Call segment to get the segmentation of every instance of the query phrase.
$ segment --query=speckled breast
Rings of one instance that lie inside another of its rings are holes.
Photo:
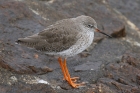
[[[76,55],[80,53],[90,46],[92,44],[94,37],[94,33],[93,32],[89,32],[87,33],[83,33],[78,35],[77,37],[79,38],[75,44],[73,45],[68,49],[61,52],[55,53],[56,56],[66,57],[70,57]]]

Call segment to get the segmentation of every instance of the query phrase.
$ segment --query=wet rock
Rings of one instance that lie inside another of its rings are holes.
[[[121,29],[119,29],[119,30],[112,33],[111,36],[116,38],[119,37],[117,38],[121,37],[125,37],[126,36],[125,27]]]
[[[39,56],[33,51],[28,50],[27,48],[16,45],[15,46],[15,41],[20,37],[24,37],[31,34],[36,33],[42,29],[43,29],[43,22],[44,22],[40,17],[36,15],[27,7],[25,3],[20,2],[16,1],[4,1],[0,3],[0,15],[1,13],[0,20],[0,30],[1,28],[0,35],[1,33],[0,40],[1,40],[0,45],[1,49],[0,50],[0,66],[2,66],[2,67],[18,73],[44,73],[52,71],[51,69],[47,69],[41,68],[45,65],[43,64],[41,59],[45,56],[43,54],[43,57],[40,54]],[[47,59],[46,61],[48,61]],[[44,62],[45,64],[45,61]]]
[[[123,56],[121,61],[125,63],[129,63],[128,64],[133,66],[139,69],[140,65],[139,61],[140,61],[139,57],[140,55],[139,53],[128,53],[124,55]]]
[[[79,54],[80,56],[80,57],[84,58],[90,56],[88,55],[92,55],[88,52],[87,53],[85,49],[85,52],[83,52]]]
[[[97,93],[119,93],[117,92],[116,92],[110,88],[111,87],[104,84],[100,83],[96,86],[98,86],[97,89]]]
[[[49,72],[54,71],[52,69],[47,67],[48,66],[43,66],[42,65],[41,70],[46,73]]]
[[[98,28],[103,31],[111,35],[115,38],[124,37],[126,36],[126,30],[128,35],[130,35],[132,31],[128,28],[125,30],[124,24],[121,19],[106,7],[106,6],[103,2],[107,0],[100,1],[98,0],[91,1],[93,0],[79,0],[78,2],[74,0],[51,0],[46,2],[42,0],[38,1],[28,0],[20,0],[21,2],[14,1],[10,0],[1,0],[0,3],[0,47],[0,66],[14,72],[22,74],[27,73],[37,73],[37,77],[38,76],[45,79],[43,79],[44,81],[47,77],[48,83],[51,79],[56,81],[55,86],[57,86],[59,82],[63,82],[57,78],[63,78],[61,71],[58,66],[59,65],[53,57],[53,61],[47,56],[40,52],[36,52],[35,50],[29,49],[23,46],[15,45],[15,41],[19,38],[28,36],[39,32],[47,26],[57,21],[65,18],[76,17],[80,15],[86,15],[90,16],[94,18],[98,24]],[[76,89],[68,88],[72,86],[69,86],[66,81],[59,89],[53,89],[49,86],[44,84],[27,84],[19,82],[19,84],[16,83],[21,80],[15,79],[21,76],[14,77],[10,76],[12,81],[8,84],[0,85],[0,91],[5,92],[22,93],[26,92],[33,93],[43,93],[45,92],[52,93],[51,91],[55,90],[59,93],[83,93],[87,92],[107,93],[116,93],[120,92],[133,93],[138,93],[140,92],[138,87],[139,83],[139,59],[134,55],[124,56],[120,62],[113,63],[116,58],[121,56],[127,50],[133,50],[138,51],[139,47],[134,46],[127,42],[127,43],[121,39],[104,39],[104,36],[99,33],[95,33],[95,37],[94,42],[96,45],[92,51],[88,50],[91,55],[86,55],[88,54],[82,55],[87,58],[82,58],[75,57],[76,60],[68,59],[69,63],[68,64],[69,70],[72,76],[80,76],[82,81],[87,81],[90,85],[97,82],[97,86],[96,91],[89,89],[88,85],[84,88]],[[108,64],[104,70],[105,76],[102,76],[103,71],[98,71],[97,67],[100,68],[97,62],[104,64]],[[79,72],[74,72],[73,67],[77,66]],[[52,70],[52,67],[54,71],[45,75],[40,75]],[[90,66],[85,62],[92,62]],[[96,69],[96,71],[92,71],[91,68]],[[6,79],[7,82],[11,80]],[[111,62],[109,65],[107,62]],[[67,84],[67,86],[64,85]]]
[[[5,87],[0,85],[0,89],[1,93],[7,93],[5,92],[9,89]]]
[[[109,88],[109,89],[102,93],[112,93],[110,92],[106,92],[109,90],[113,92],[114,93],[122,92],[124,91],[126,93],[139,93],[140,91],[138,83],[139,85],[139,77],[140,69],[136,67],[140,66],[139,65],[139,61],[137,60],[140,60],[139,57],[138,59],[139,54],[133,53],[129,54],[124,54],[122,57],[121,61],[118,63],[110,63],[106,68],[105,73],[105,77],[107,78],[100,78],[98,82],[98,84],[103,84],[103,86],[105,86]]]
[[[0,86],[1,93],[56,93],[58,92],[54,92],[56,91],[52,89],[49,85],[43,84],[26,84],[21,82],[17,82],[19,83],[16,83],[10,86],[9,84],[9,86],[1,85]]]
[[[73,1],[69,2],[69,0],[63,1],[65,2],[59,1],[50,1],[54,3],[51,3],[44,5],[45,4],[40,2],[34,1],[24,1],[26,2],[10,1],[11,0],[5,1],[3,0],[0,4],[0,15],[1,13],[0,20],[0,31],[1,29],[0,35],[1,33],[0,42],[0,64],[2,67],[18,73],[38,73],[38,74],[47,72],[52,71],[52,69],[48,67],[50,69],[46,69],[42,68],[44,65],[49,66],[49,57],[45,56],[43,53],[37,52],[36,51],[19,45],[15,45],[15,41],[19,38],[28,36],[39,32],[47,26],[45,25],[50,25],[58,20],[60,20],[66,18],[75,17],[84,14],[92,17],[97,21],[99,28],[109,34],[114,33],[114,31],[120,31],[123,27],[124,29],[124,24],[116,17],[118,16],[113,16],[112,14],[106,7],[102,2],[94,0],[97,2],[96,4],[91,1],[86,1],[88,2],[81,1],[77,2],[73,0]],[[103,35],[96,33],[95,37],[100,37],[96,40],[95,38],[96,43],[102,40],[103,36]],[[44,17],[41,18],[41,16],[37,15],[30,10],[34,10],[43,15]],[[44,11],[44,6],[47,7]],[[94,12],[94,15],[91,14],[91,12]],[[83,6],[87,6],[85,7],[83,9]],[[83,56],[87,56],[89,55],[85,55]],[[62,6],[58,6],[61,5],[62,3]]]
[[[136,81],[138,85],[139,84],[140,86],[140,75],[139,73],[136,77]]]
[[[60,87],[65,90],[69,90],[73,88],[68,84],[69,83],[64,82],[60,84]]]
[[[125,1],[123,0],[116,1],[108,0],[107,2],[111,7],[120,12],[120,14],[121,14],[126,17],[126,20],[127,22],[130,21],[129,23],[131,27],[133,25],[134,28],[138,30],[140,30],[140,15],[139,17],[140,13],[136,11],[140,11],[140,6],[139,5],[140,1],[138,0],[134,1],[130,0]],[[133,24],[134,22],[134,26]]]
[[[101,42],[103,39],[104,38],[99,37],[95,37],[94,42],[97,43]]]
[[[98,28],[103,31],[109,34],[115,33],[115,35],[120,36],[122,36],[122,34],[120,34],[122,31],[122,29],[125,29],[125,27],[123,23],[118,17],[117,15],[113,15],[110,10],[105,7],[107,6],[103,4],[102,1],[94,0],[93,2],[91,1],[80,1],[78,2],[73,0],[71,1],[67,0],[63,1],[64,0],[60,1],[51,1],[54,3],[48,3],[51,4],[46,6],[48,6],[46,10],[44,10],[43,6],[39,6],[38,4],[32,4],[32,2],[27,3],[35,10],[42,14],[42,10],[43,12],[44,13],[48,15],[42,15],[50,20],[48,20],[46,21],[50,22],[51,19],[51,23],[56,21],[57,20],[63,19],[65,18],[76,17],[80,15],[86,15],[90,16],[94,18],[98,24]],[[95,37],[105,37],[105,36],[98,33],[97,34],[96,32]],[[57,10],[51,8],[57,8]],[[83,6],[87,6],[83,8],[82,8]],[[120,33],[116,33],[119,32],[121,32]],[[37,3],[39,2],[34,2]],[[49,6],[51,5],[52,7]],[[58,6],[61,5],[63,6]]]
[[[94,89],[93,88],[89,88],[85,93],[96,93]]]
[[[73,70],[78,71],[91,70],[95,70],[99,68],[101,64],[101,62],[93,63],[95,62],[85,62],[85,63],[81,65],[75,66],[75,69]]]

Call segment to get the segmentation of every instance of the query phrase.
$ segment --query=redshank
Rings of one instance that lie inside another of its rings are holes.
[[[62,72],[64,76],[64,78],[72,87],[77,88],[80,86],[81,86],[85,83],[76,83],[78,77],[71,77],[67,68],[66,61],[67,58],[78,54],[80,53],[90,46],[93,41],[94,37],[94,32],[99,32],[109,37],[111,37],[112,36],[108,35],[101,31],[97,28],[97,24],[94,19],[88,16],[82,15],[75,18],[64,19],[56,22],[55,24],[49,26],[41,32],[38,33],[24,38],[19,38],[17,41],[18,44],[24,45],[46,53],[46,54],[58,56],[58,61],[62,70]]]

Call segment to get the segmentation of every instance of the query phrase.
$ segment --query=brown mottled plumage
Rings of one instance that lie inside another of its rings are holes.
[[[97,29],[97,25],[94,19],[88,16],[86,16],[82,15],[75,18],[66,19],[59,21],[54,24],[49,26],[45,29],[43,31],[31,36],[29,36],[25,38],[19,38],[17,42],[18,43],[35,49],[38,50],[45,52],[46,54],[55,55],[59,57],[58,60],[60,64],[62,71],[64,75],[65,80],[67,80],[71,86],[75,88],[82,85],[84,84],[77,84],[73,82],[75,82],[77,78],[71,78],[66,65],[66,58],[70,56],[73,56],[83,51],[88,47],[90,46],[93,41],[94,35],[94,31],[96,31],[106,35],[110,37],[110,36],[101,31]],[[63,63],[61,57],[65,58]]]
[[[56,55],[54,54],[68,49],[77,42],[78,39],[85,35],[85,32],[88,32],[83,30],[83,27],[80,26],[80,24],[83,24],[83,26],[88,27],[88,24],[93,24],[93,26],[97,27],[96,22],[91,17],[85,16],[80,16],[76,18],[66,19],[59,21],[54,24],[49,26],[41,32],[31,36],[29,36],[25,38],[19,38],[17,42],[18,43],[22,45],[29,46],[27,47],[36,48],[34,49],[38,50],[48,53],[46,54]],[[83,51],[85,48],[81,50]],[[91,32],[93,32],[92,30]]]
[[[68,20],[62,20],[64,21],[59,24],[57,23],[48,27],[48,28],[37,34],[30,36],[29,36],[25,38],[19,38],[17,42],[20,44],[22,44],[32,48],[36,48],[34,49],[47,52],[59,52],[67,49],[75,43],[76,43],[76,39],[77,40],[76,36],[78,33],[78,31],[77,30],[73,30],[74,28],[72,26],[72,22],[66,21]],[[65,25],[66,23],[70,25],[64,26],[64,23]],[[69,27],[71,29],[66,29]]]

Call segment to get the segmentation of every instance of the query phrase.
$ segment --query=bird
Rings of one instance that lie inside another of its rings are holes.
[[[69,72],[67,66],[66,62],[68,57],[71,57],[76,55],[80,53],[86,49],[92,44],[94,37],[94,32],[98,32],[103,34],[111,38],[112,36],[109,35],[105,33],[97,28],[97,24],[95,20],[92,17],[84,15],[83,15],[73,18],[63,19],[55,22],[55,23],[49,26],[48,26],[42,31],[33,35],[25,37],[26,38],[18,38],[16,42],[21,45],[31,48],[33,48],[39,51],[43,52],[48,55],[52,55],[57,57],[65,80],[74,88],[77,88],[84,85],[85,84],[84,82],[80,83],[77,83],[77,79],[79,79],[79,77],[71,77]]]

